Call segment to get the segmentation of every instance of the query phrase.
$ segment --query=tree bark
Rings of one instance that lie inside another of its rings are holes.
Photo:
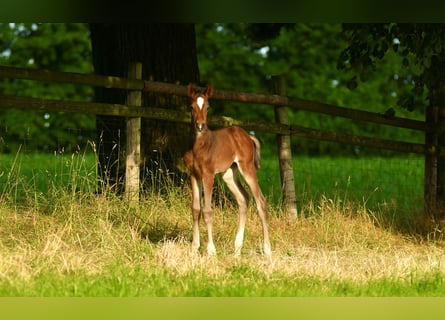
[[[190,82],[199,83],[199,74],[196,49],[194,24],[90,24],[93,59],[96,74],[116,76],[127,76],[128,63],[137,61],[142,63],[143,68],[142,75],[143,79],[182,84],[186,84]],[[156,187],[166,175],[178,182],[181,177],[180,166],[183,153],[191,147],[192,141],[190,125],[157,120],[143,119],[141,125],[141,160],[142,164],[141,173],[145,182]],[[121,191],[125,173],[124,161],[125,123],[125,118],[109,116],[96,116],[99,164],[98,169],[101,180],[106,182],[107,186],[117,191]],[[189,103],[187,98],[174,96],[155,94],[144,92],[142,98],[142,107],[153,107],[173,109],[185,109]],[[126,91],[101,88],[95,88],[95,100],[99,102],[118,103],[125,103]]]
[[[440,157],[440,155],[437,159],[437,191],[436,208],[435,217],[438,221],[445,217],[445,157]],[[445,122],[445,86],[441,86],[437,92],[438,120],[438,125],[437,144],[440,151],[445,149],[445,129],[443,125]]]

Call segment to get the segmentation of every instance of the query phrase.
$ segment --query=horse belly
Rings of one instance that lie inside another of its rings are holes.
[[[224,172],[229,168],[230,168],[235,161],[236,156],[229,154],[231,155],[223,154],[218,155],[220,156],[215,157],[214,164],[215,169],[215,173],[220,173]]]
[[[224,172],[232,165],[235,155],[230,145],[224,144],[219,141],[217,143],[213,143],[211,147],[207,151],[205,154],[207,161],[206,161],[212,168],[215,173],[219,173]]]

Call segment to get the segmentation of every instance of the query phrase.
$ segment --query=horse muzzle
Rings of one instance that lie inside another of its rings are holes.
[[[206,127],[205,123],[195,123],[195,128],[196,132],[201,133]]]

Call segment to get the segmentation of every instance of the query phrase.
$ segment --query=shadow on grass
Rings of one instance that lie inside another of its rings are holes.
[[[173,241],[182,238],[187,237],[189,230],[183,230],[177,225],[172,226],[170,225],[154,225],[148,224],[140,230],[140,238],[155,244],[160,243],[167,241]]]

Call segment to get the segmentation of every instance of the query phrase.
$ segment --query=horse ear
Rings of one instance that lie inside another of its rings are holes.
[[[204,93],[207,97],[210,97],[213,93],[213,87],[210,83],[205,90]]]
[[[187,92],[190,97],[192,97],[194,93],[194,88],[192,83],[189,83],[187,87]]]

